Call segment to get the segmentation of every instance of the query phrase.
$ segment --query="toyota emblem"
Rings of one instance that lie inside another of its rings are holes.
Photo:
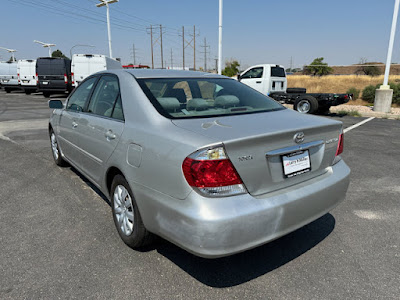
[[[302,132],[298,132],[300,133],[296,133],[294,136],[294,138],[293,138],[296,143],[302,143],[304,141],[305,137],[304,133]]]

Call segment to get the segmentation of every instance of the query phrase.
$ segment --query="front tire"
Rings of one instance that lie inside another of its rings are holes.
[[[152,239],[152,234],[148,232],[144,225],[136,202],[131,189],[125,178],[120,175],[116,175],[113,180],[110,194],[113,218],[119,235],[126,245],[134,249],[140,248],[150,243]]]
[[[301,113],[308,114],[306,113],[311,114],[315,113],[318,109],[318,102],[314,97],[310,96],[304,96],[299,99],[296,100],[294,104],[294,110],[295,110]]]
[[[63,160],[61,156],[61,152],[59,149],[59,148],[56,136],[53,130],[54,129],[50,129],[49,135],[50,137],[51,148],[53,157],[56,164],[57,165],[61,167],[67,166],[68,165],[67,162]]]
[[[43,92],[43,96],[46,98],[49,98],[50,97],[50,93],[48,92]]]

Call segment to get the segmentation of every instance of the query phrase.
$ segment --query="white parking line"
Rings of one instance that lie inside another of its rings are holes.
[[[344,128],[344,133],[345,133],[364,124],[374,119],[376,117],[371,117],[369,118],[364,120],[349,127],[345,129]]]

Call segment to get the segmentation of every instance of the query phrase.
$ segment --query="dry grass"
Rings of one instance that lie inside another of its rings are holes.
[[[342,75],[338,76],[332,75],[317,77],[305,75],[287,75],[288,87],[302,87],[306,88],[308,93],[346,93],[349,88],[354,87],[362,91],[365,87],[369,85],[373,85],[382,84],[384,76],[383,75],[374,77],[365,75]],[[398,82],[400,81],[400,75],[393,75],[389,77],[389,81]]]

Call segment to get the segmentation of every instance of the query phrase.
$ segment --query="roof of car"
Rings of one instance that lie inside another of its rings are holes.
[[[193,78],[205,77],[214,78],[229,78],[227,77],[216,74],[197,71],[174,70],[158,69],[125,69],[125,71],[131,74],[137,78],[188,78],[186,77]]]

